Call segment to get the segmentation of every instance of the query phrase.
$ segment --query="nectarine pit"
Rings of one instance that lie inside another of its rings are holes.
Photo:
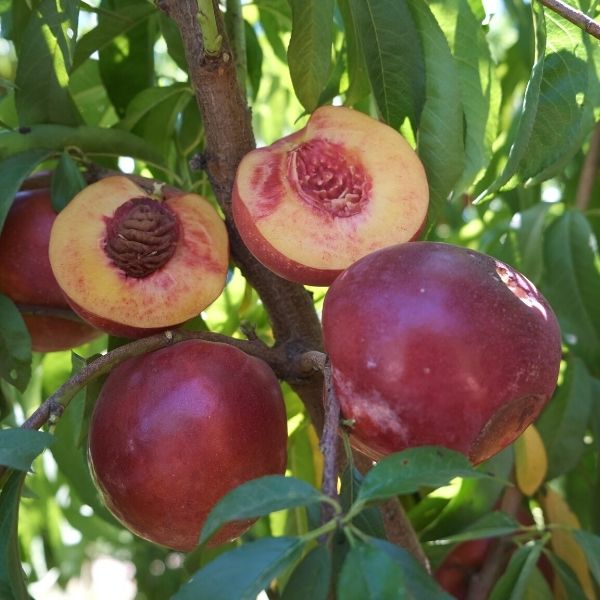
[[[112,217],[106,220],[106,235],[104,249],[109,258],[129,277],[140,278],[147,277],[165,265],[175,252],[179,236],[179,223],[176,214],[165,204],[147,197],[142,196],[131,199],[117,208]]]
[[[360,212],[369,201],[372,184],[371,179],[358,157],[352,155],[341,145],[321,139],[315,139],[300,145],[290,152],[288,160],[288,177],[299,196],[308,205],[324,211],[335,217],[349,217]]]

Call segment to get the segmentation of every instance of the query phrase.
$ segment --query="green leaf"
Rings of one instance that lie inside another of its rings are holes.
[[[504,512],[499,511],[495,511],[482,517],[467,528],[464,532],[444,538],[444,540],[438,540],[433,544],[448,543],[453,543],[480,539],[514,534],[521,529],[521,525],[513,518]]]
[[[149,3],[139,3],[125,6],[113,11],[103,11],[103,16],[97,26],[82,36],[77,42],[73,58],[73,71],[77,68],[94,53],[111,44],[112,40],[120,35],[125,35],[132,29],[149,18],[153,14],[157,13],[155,7]]]
[[[290,75],[296,95],[306,110],[311,113],[318,105],[319,98],[327,83],[331,61],[332,43],[333,39],[332,26],[334,7],[334,0],[290,0],[292,12],[292,32],[288,49],[288,59]]]
[[[21,315],[14,303],[6,296],[0,293],[0,376],[21,391],[25,390],[31,376],[31,339]]]
[[[530,545],[520,547],[513,555],[505,572],[494,587],[490,596],[490,600],[519,600],[525,598],[527,587],[542,551],[543,547],[542,543],[538,541]]]
[[[111,128],[86,126],[72,127],[57,125],[43,125],[32,126],[27,132],[10,131],[6,132],[0,132],[0,159],[29,150],[37,152],[39,157],[49,156],[51,151],[62,151],[69,147],[76,147],[89,156],[129,156],[159,166],[164,164],[163,157],[143,139],[127,131]]]
[[[279,510],[321,502],[326,498],[321,492],[311,485],[299,479],[277,475],[269,475],[242,484],[225,495],[210,512],[203,527],[199,543],[204,543],[224,524],[230,521],[259,517],[270,513]]]
[[[76,37],[78,18],[78,2],[71,1],[59,3],[54,0],[43,0],[37,9],[32,13],[21,41],[15,80],[16,87],[15,100],[20,123],[28,126],[39,123],[58,123],[68,125],[77,125],[82,121],[68,90],[69,74],[71,63],[73,41]],[[76,32],[70,36],[69,31]]]
[[[555,311],[561,326],[564,341],[585,361],[590,369],[597,369],[600,362],[600,274],[598,270],[598,257],[597,244],[588,220],[578,210],[569,210],[555,221],[546,231],[544,242],[544,255],[546,275],[543,281],[542,290]]]
[[[572,529],[572,534],[585,553],[589,569],[599,586],[600,584],[600,536],[591,533],[580,529]]]
[[[417,0],[410,4],[410,9],[421,36],[426,70],[425,91],[425,102],[420,121],[417,140],[417,150],[426,170],[430,191],[430,200],[434,207],[439,207],[447,198],[463,172],[465,164],[463,113],[457,66],[444,35],[426,3],[422,0]]]
[[[552,566],[554,572],[564,587],[566,594],[565,598],[569,600],[589,600],[583,589],[577,576],[567,563],[553,553],[545,552]]]
[[[443,1],[437,0],[428,4],[446,37],[455,58],[461,101],[464,110],[465,128],[465,163],[464,170],[454,189],[455,195],[464,192],[490,160],[498,122],[498,111],[501,92],[499,79],[496,75],[484,29],[480,18],[474,14],[468,0],[455,0]]]
[[[281,600],[327,600],[331,579],[332,563],[330,553],[325,545],[319,544],[304,557],[293,572],[284,589]]]
[[[255,30],[247,21],[244,21],[246,46],[247,79],[250,86],[251,92],[250,96],[254,102],[257,98],[262,77],[263,52]]]
[[[9,210],[16,195],[23,182],[39,163],[43,161],[50,156],[49,150],[31,149],[19,153],[4,159],[0,163],[0,232],[2,228]],[[0,156],[2,156],[2,140],[6,138],[0,133]],[[22,135],[10,133],[4,135]]]
[[[371,536],[384,538],[386,535],[381,513],[375,505],[362,510],[352,521],[353,525],[365,533]],[[339,499],[342,505],[343,512],[347,512],[355,500],[360,488],[363,478],[356,468],[346,468],[341,477],[341,486]]]
[[[592,381],[589,373],[583,361],[575,356],[570,356],[568,362],[564,380],[558,391],[553,397],[542,413],[536,424],[544,443],[548,457],[548,469],[547,480],[552,479],[569,471],[577,466],[585,449],[584,438],[588,428],[588,422],[592,407]]]
[[[400,568],[402,570],[407,591],[407,597],[416,600],[422,599],[433,600],[450,600],[451,596],[441,589],[437,583],[416,559],[405,549],[384,539],[373,538],[369,541],[372,545],[388,554]]]
[[[17,535],[19,504],[25,473],[21,472],[12,472],[4,485],[0,494],[0,597],[4,600],[29,600],[23,572],[19,555],[19,544]]]
[[[531,184],[546,180],[563,170],[566,165],[581,148],[586,137],[595,125],[594,107],[598,105],[600,97],[600,86],[593,58],[594,44],[586,33],[560,16],[545,10],[546,31],[547,43],[537,112],[527,151],[520,166],[521,178]]]
[[[406,600],[406,591],[404,574],[397,566],[393,559],[384,551],[371,544],[360,542],[351,547],[345,558],[339,577],[337,585],[337,599],[342,600],[377,600],[381,599],[392,600]]]
[[[349,0],[338,0],[338,5],[343,20],[346,46],[347,64],[347,69],[349,81],[349,86],[345,93],[345,103],[350,106],[354,106],[358,102],[368,96],[371,90],[359,32],[354,15],[350,8]]]
[[[196,600],[203,598],[214,600],[255,600],[257,595],[268,586],[272,579],[295,563],[301,554],[304,542],[297,538],[279,537],[277,538],[262,538],[254,542],[243,545],[219,556],[198,572],[173,596],[173,600]]]
[[[463,454],[441,447],[423,446],[405,450],[401,452],[385,457],[368,472],[363,481],[357,497],[356,504],[363,504],[377,500],[382,500],[397,495],[413,493],[425,486],[438,487],[446,484],[455,477],[490,477],[485,473],[474,469]]]
[[[529,150],[529,143],[535,123],[540,95],[544,64],[544,54],[546,42],[546,33],[543,9],[532,3],[531,8],[533,12],[536,45],[535,46],[535,59],[519,113],[514,116],[514,125],[510,128],[513,133],[509,141],[510,148],[507,161],[501,173],[478,195],[477,202],[497,191],[515,175],[524,156]]]
[[[99,49],[99,61],[100,73],[109,97],[113,104],[118,115],[124,115],[128,104],[139,92],[154,85],[155,81],[154,64],[154,43],[159,32],[158,15],[155,9],[153,14],[146,18],[135,18],[128,21],[135,21],[134,26],[122,28],[115,37]],[[133,0],[102,0],[101,7],[110,10],[113,14],[102,11],[98,16],[98,27],[103,27],[107,20],[109,29],[113,28],[115,23],[114,18],[115,10],[142,4]],[[147,8],[153,6],[148,3],[144,3]]]
[[[61,211],[70,201],[79,192],[86,186],[85,180],[76,162],[72,159],[66,150],[61,155],[56,167],[52,175],[51,186],[51,194],[52,206],[57,213]]]
[[[511,223],[511,227],[516,233],[516,238],[518,243],[519,255],[519,268],[531,281],[537,284],[542,275],[544,265],[543,246],[540,242],[546,225],[547,217],[550,207],[549,203],[539,203],[519,213],[516,213],[517,217]]]
[[[39,455],[43,450],[52,444],[53,440],[53,436],[44,432],[30,430],[17,428],[0,430],[0,464],[13,469],[24,471],[28,471],[35,457]]]
[[[397,130],[408,116],[415,129],[419,121],[425,97],[425,67],[421,45],[417,32],[416,24],[405,0],[349,0],[349,7],[364,57],[369,79],[378,110],[384,121]]]

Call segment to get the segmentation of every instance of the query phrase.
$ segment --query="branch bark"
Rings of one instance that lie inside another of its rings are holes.
[[[593,132],[586,157],[584,162],[579,180],[576,194],[575,205],[580,211],[586,211],[591,200],[592,192],[600,166],[600,123],[597,123]]]
[[[322,336],[320,324],[309,293],[301,286],[282,279],[263,267],[252,255],[241,240],[232,217],[231,198],[236,170],[243,156],[255,147],[250,111],[238,82],[235,64],[225,30],[218,3],[212,0],[217,23],[223,42],[219,53],[208,55],[204,52],[200,27],[197,18],[197,0],[161,0],[158,5],[174,20],[180,31],[187,59],[190,78],[204,123],[205,135],[204,165],[216,197],[225,214],[230,240],[232,257],[246,278],[259,294],[271,321],[276,343],[293,342],[303,350],[322,350]],[[323,409],[321,399],[322,373],[316,372],[309,381],[289,382],[302,399],[317,430],[323,431]]]
[[[548,8],[591,35],[600,40],[600,24],[590,17],[581,11],[560,0],[540,0],[541,3]]]

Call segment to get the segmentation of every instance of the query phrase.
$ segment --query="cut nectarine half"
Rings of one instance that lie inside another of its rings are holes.
[[[183,193],[156,200],[126,177],[113,176],[94,183],[78,194],[57,217],[52,229],[49,252],[53,272],[69,303],[80,316],[106,332],[125,337],[138,337],[178,325],[197,315],[220,295],[225,283],[229,257],[228,238],[224,223],[210,203],[200,195]]]
[[[425,172],[419,158],[407,141],[394,129],[360,112],[343,107],[323,106],[314,111],[304,128],[266,147],[252,151],[243,158],[237,171],[232,200],[234,220],[242,238],[254,256],[268,268],[286,279],[304,284],[329,285],[342,270],[363,256],[383,247],[416,239],[427,216],[429,193]]]

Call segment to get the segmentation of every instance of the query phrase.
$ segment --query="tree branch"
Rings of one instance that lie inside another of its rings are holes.
[[[583,211],[587,210],[590,202],[593,189],[600,165],[600,123],[597,123],[592,134],[588,150],[582,169],[579,180],[576,194],[575,205],[579,210]]]
[[[213,0],[214,12],[219,32],[224,38],[219,54],[209,55],[204,52],[200,27],[197,17],[197,0],[160,0],[159,5],[175,22],[180,31],[186,55],[191,82],[204,123],[206,144],[203,162],[216,197],[225,214],[233,259],[245,277],[257,291],[270,318],[274,336],[278,343],[286,343],[293,340],[301,350],[322,350],[322,334],[319,320],[310,295],[303,287],[280,278],[261,265],[252,255],[241,240],[232,218],[231,197],[237,167],[243,156],[255,147],[250,114],[244,95],[238,83],[236,69],[217,2]],[[299,384],[290,382],[303,401],[317,430],[321,432],[323,424],[323,409],[321,399],[322,375],[316,372],[312,378]]]
[[[586,32],[596,38],[600,39],[600,24],[590,17],[581,11],[560,0],[539,0],[542,4]]]

